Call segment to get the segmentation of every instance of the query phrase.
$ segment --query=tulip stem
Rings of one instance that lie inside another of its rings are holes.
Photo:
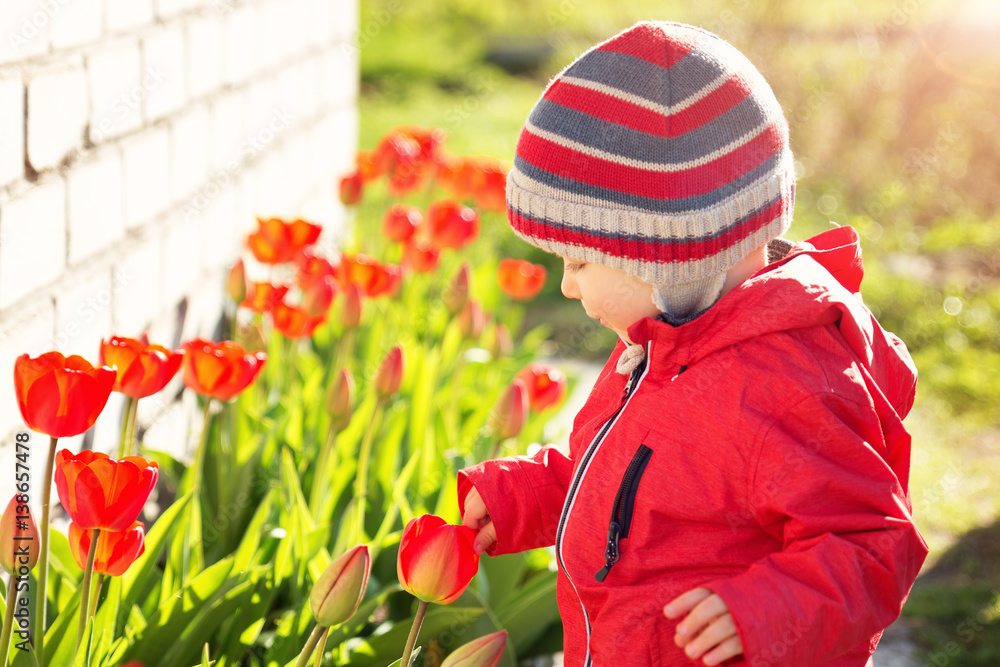
[[[135,444],[135,435],[137,420],[137,414],[139,398],[132,399],[128,433],[126,441],[125,454],[127,456],[133,455],[133,451]],[[136,447],[134,453],[138,453]]]
[[[53,477],[53,468],[57,442],[58,438],[52,436],[50,440],[50,445],[42,485],[42,509],[38,579],[37,608],[37,621],[41,626],[36,636],[36,651],[39,667],[45,667],[44,646],[44,636],[46,627],[47,583],[49,544],[49,507]]]
[[[92,533],[86,566],[84,572],[84,577],[81,586],[81,598],[80,617],[76,647],[78,650],[82,641],[88,616],[90,597],[90,592],[93,570],[100,530],[95,528]]]
[[[132,406],[135,399],[127,396],[123,413],[120,441],[117,459],[122,459],[126,454],[126,444],[129,431],[129,426],[131,418]]]
[[[320,503],[322,499],[321,494],[325,490],[327,478],[327,470],[337,431],[336,425],[332,419],[330,426],[320,454],[312,484],[310,496],[310,510],[315,518],[319,518]]]
[[[295,667],[305,667],[307,666],[320,639],[321,635],[324,635],[330,629],[317,624],[314,628],[298,657],[295,663]]]
[[[327,627],[319,640],[314,656],[313,667],[321,667],[323,656],[328,638],[329,637],[330,627]]]
[[[401,660],[400,667],[408,667],[413,649],[421,626],[429,604],[430,603],[420,600]]]
[[[91,596],[90,610],[89,615],[95,617],[101,590],[105,577],[104,573],[98,573],[95,586]]]
[[[199,442],[194,464],[195,466],[193,487],[200,490],[200,486],[202,478],[208,435],[211,416],[210,410],[212,399],[206,396],[202,414],[203,420],[203,428]]]
[[[367,431],[362,446],[359,459],[358,472],[355,487],[355,494],[358,500],[357,521],[357,530],[355,544],[361,544],[364,540],[364,525],[366,509],[368,472],[372,444],[387,400],[385,397],[379,396]]]
[[[14,613],[18,598],[16,590],[16,578],[12,572],[7,591],[6,608],[3,624],[2,633],[0,633],[0,665],[6,666],[8,663],[9,647],[11,642]]]

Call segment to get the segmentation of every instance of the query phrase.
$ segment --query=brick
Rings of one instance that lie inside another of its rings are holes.
[[[248,133],[252,134],[267,126],[268,122],[274,117],[275,109],[280,107],[279,89],[273,78],[262,78],[255,81],[247,90],[244,100],[244,125]]]
[[[56,330],[53,347],[66,355],[79,354],[94,364],[98,363],[99,352],[101,340],[106,338],[112,334],[112,319],[111,315],[113,294],[110,268],[84,276],[74,275],[73,284],[56,294]]]
[[[113,327],[117,335],[137,337],[143,333],[160,311],[161,305],[160,293],[161,289],[161,260],[158,245],[150,239],[145,239],[124,251],[120,260],[115,263],[114,270]]]
[[[87,79],[90,92],[91,108],[89,131],[91,142],[99,143],[139,128],[142,123],[142,104],[148,93],[147,85],[155,85],[156,79],[155,73],[142,72],[138,42],[128,41],[93,53],[86,59]]]
[[[124,235],[125,229],[123,213],[122,179],[122,161],[117,149],[104,152],[96,159],[88,163],[75,165],[67,176],[67,194],[69,263],[74,264],[85,258],[118,242]]]
[[[58,50],[79,46],[97,41],[102,36],[103,16],[103,0],[73,0],[69,2],[53,2],[39,4],[59,8],[53,13],[49,30],[50,41],[53,49]]]
[[[7,380],[0,383],[0,460],[0,469],[13,472],[15,450],[13,433],[27,431],[17,403],[14,384],[11,380],[16,358],[22,354],[28,354],[33,357],[51,350],[54,326],[54,307],[50,301],[36,303],[31,311],[19,312],[17,321],[5,321],[0,330],[0,371]],[[31,454],[29,461],[32,480],[42,480],[49,437],[29,431]],[[13,492],[14,474],[0,475],[0,494],[8,498]],[[40,499],[36,509],[40,511]]]
[[[127,228],[133,228],[150,220],[164,211],[169,204],[169,138],[166,129],[158,128],[146,133],[125,144],[123,151],[123,182],[125,223]]]
[[[143,436],[143,447],[167,453],[180,461],[190,461],[197,445],[197,439],[200,434],[200,418],[194,393],[189,391],[183,393],[181,401],[167,406],[148,427]],[[138,407],[143,414],[145,407],[141,401]],[[140,413],[140,417],[148,417]]]
[[[151,122],[165,117],[181,108],[185,102],[185,63],[184,52],[185,46],[184,31],[178,26],[161,32],[146,39],[143,44],[143,57],[144,67],[147,72],[155,73],[156,83],[149,88],[145,104],[147,122]]]
[[[202,265],[200,248],[201,244],[201,231],[198,219],[184,219],[180,216],[174,216],[164,233],[162,245],[162,278],[163,300],[165,307],[172,308],[188,294],[201,286]]]
[[[107,31],[113,34],[133,31],[138,28],[146,26],[153,23],[153,0],[106,0],[105,11],[105,26]]]
[[[203,268],[206,272],[215,272],[231,263],[241,250],[242,238],[240,234],[240,227],[237,217],[237,190],[235,183],[216,192],[202,212],[200,228],[202,233],[201,243]],[[209,285],[204,280],[202,285]]]
[[[17,77],[0,80],[0,187],[23,176],[24,172],[24,88],[21,78]]]
[[[332,5],[332,21],[335,39],[352,44],[358,31],[359,16],[358,3],[351,0],[333,0]],[[385,8],[385,15],[388,20],[395,20],[397,15],[402,11],[402,0],[389,0]],[[377,22],[373,25],[380,25],[381,24]]]
[[[66,225],[65,186],[62,179],[53,179],[42,185],[37,185],[19,198],[4,204],[0,210],[0,310],[10,306],[39,288],[51,283],[62,274],[65,265],[66,245]]]
[[[210,117],[206,107],[198,106],[175,118],[170,128],[171,146],[171,200],[177,202],[189,196],[209,178],[209,133]]]
[[[258,4],[256,15],[256,33],[268,36],[268,48],[262,50],[258,55],[259,59],[257,65],[260,71],[271,72],[277,69],[282,62],[286,60],[291,50],[289,42],[292,37],[287,33],[289,17],[293,16],[293,11],[291,7],[285,7],[284,3],[271,0]],[[293,37],[296,30],[292,27]]]
[[[354,108],[344,108],[327,116],[311,128],[312,136],[310,162],[310,170],[320,182],[339,182],[339,178],[354,167],[354,154],[357,148],[358,115]]]
[[[223,33],[223,79],[226,83],[233,84],[241,83],[257,71],[258,60],[267,49],[264,45],[266,42],[258,40],[256,26],[255,11],[254,7],[241,7],[226,14],[224,18]]]
[[[117,457],[120,445],[122,419],[124,418],[125,396],[116,392],[112,392],[105,407],[93,428],[92,449]],[[97,361],[96,352],[93,361]]]
[[[0,14],[0,63],[19,61],[46,53],[48,49],[48,33],[53,13],[39,5],[36,0],[4,0],[3,9]]]
[[[306,40],[310,47],[322,47],[330,44],[333,40],[333,3],[328,0],[307,0],[308,14],[312,19],[307,24]]]
[[[220,96],[214,100],[211,111],[211,130],[212,134],[210,166],[213,172],[223,171],[228,163],[240,160],[241,147],[245,144],[246,138],[243,129],[244,103],[242,95],[236,92],[231,92]]]
[[[341,107],[354,104],[358,96],[359,76],[359,50],[341,44],[330,49],[321,57],[320,68],[321,81],[319,88],[322,104],[334,107]]]
[[[318,68],[314,59],[309,59],[282,70],[278,80],[278,96],[281,104],[297,116],[304,119],[315,115],[319,105],[318,84],[319,79]]]
[[[209,16],[189,23],[187,34],[187,46],[188,50],[187,69],[190,97],[197,99],[215,91],[220,86],[222,69],[222,20],[216,16]]]
[[[82,144],[84,131],[88,116],[88,105],[86,79],[83,67],[73,67],[49,70],[34,77],[28,84],[28,110],[27,137],[28,159],[37,171],[58,165],[67,153]]]
[[[156,0],[156,12],[159,17],[163,19],[169,19],[192,9],[198,6],[198,0]]]

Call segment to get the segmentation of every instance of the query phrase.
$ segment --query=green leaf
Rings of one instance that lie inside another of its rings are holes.
[[[559,617],[556,599],[556,586],[557,572],[545,571],[533,577],[524,585],[510,593],[496,609],[496,615],[501,626],[508,630],[509,640],[517,652],[522,653],[531,647]]]
[[[76,639],[79,620],[81,592],[78,588],[47,630],[45,636],[44,649],[45,665],[65,665],[72,664],[76,653]]]
[[[80,645],[76,652],[72,665],[75,667],[90,667],[91,663],[91,656],[93,649],[93,617],[88,617]]]
[[[234,569],[239,570],[247,569],[252,563],[259,547],[264,526],[269,520],[273,503],[277,500],[280,493],[278,488],[271,488],[259,505],[247,528],[242,540],[234,553]]]
[[[183,533],[183,524],[181,520],[185,509],[192,499],[191,493],[175,500],[158,518],[145,536],[145,551],[129,568],[121,578],[122,592],[122,610],[130,610],[138,601],[143,588],[149,581],[150,575],[171,533],[176,529]],[[119,636],[122,630],[121,625],[114,634]]]
[[[480,559],[479,575],[485,577],[488,583],[489,590],[488,603],[491,608],[497,610],[508,596],[519,593],[519,585],[527,569],[526,562],[526,556],[523,552],[515,553]]]

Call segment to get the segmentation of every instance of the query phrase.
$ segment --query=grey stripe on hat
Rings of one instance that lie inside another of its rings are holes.
[[[766,175],[779,169],[789,152],[787,146],[745,174],[728,182],[711,192],[686,198],[668,199],[642,196],[593,185],[577,180],[566,178],[534,166],[518,155],[514,159],[514,167],[529,177],[566,193],[569,200],[575,193],[606,202],[608,207],[624,205],[650,212],[674,214],[682,214],[706,209],[720,202],[752,184]]]
[[[755,97],[748,96],[729,110],[690,132],[671,138],[660,137],[597,118],[591,115],[545,99],[540,99],[529,115],[528,121],[540,128],[579,143],[623,157],[666,166],[686,163],[703,158],[756,132],[776,119],[768,117],[767,110],[762,108]],[[664,118],[664,126],[670,121]]]
[[[564,74],[605,84],[657,103],[670,105],[679,104],[725,73],[730,72],[709,54],[702,52],[697,47],[668,69],[630,55],[598,50],[594,50],[569,67]]]

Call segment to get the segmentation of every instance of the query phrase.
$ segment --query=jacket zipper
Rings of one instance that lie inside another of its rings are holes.
[[[573,580],[566,566],[563,551],[563,541],[564,531],[581,482],[587,471],[589,465],[607,432],[611,429],[627,405],[629,399],[644,377],[648,369],[648,361],[651,350],[651,342],[646,347],[646,354],[644,362],[633,371],[623,391],[618,408],[604,424],[594,439],[585,451],[580,464],[570,486],[557,529],[556,542],[556,555],[559,564],[577,595],[584,616],[587,634],[587,648],[585,662],[585,667],[592,665],[589,649],[589,644],[591,628],[588,614]]]
[[[607,540],[605,555],[605,566],[595,574],[596,581],[603,582],[614,564],[620,559],[619,540],[628,536],[636,494],[638,490],[639,482],[652,454],[652,449],[641,443],[627,468],[616,496],[613,505]]]

